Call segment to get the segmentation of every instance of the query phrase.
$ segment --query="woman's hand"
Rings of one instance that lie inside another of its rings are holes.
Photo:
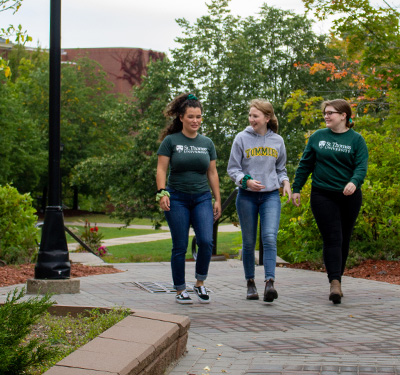
[[[300,193],[293,193],[291,199],[292,197],[292,202],[296,207],[300,206],[301,202],[301,197]]]
[[[284,180],[283,183],[283,196],[286,196],[287,193],[288,199],[286,203],[290,202],[292,194],[291,195],[291,190],[289,181],[288,180]]]
[[[248,188],[253,191],[259,191],[265,188],[265,186],[261,184],[261,182],[260,181],[248,179],[246,182]]]
[[[213,207],[214,218],[214,222],[218,220],[221,216],[222,213],[221,204],[219,201],[215,201]]]
[[[356,190],[356,185],[354,183],[350,182],[345,186],[345,187],[343,191],[343,194],[346,196],[352,195]]]
[[[168,196],[162,196],[159,202],[160,204],[160,208],[164,211],[170,211],[170,200]]]

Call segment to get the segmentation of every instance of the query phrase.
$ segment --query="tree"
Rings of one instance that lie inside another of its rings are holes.
[[[14,40],[18,45],[23,44],[33,39],[28,35],[26,30],[24,31],[21,24],[16,27],[15,28],[12,24],[7,27],[0,27],[0,38],[6,38],[5,40],[7,44],[10,43],[10,38],[15,38]],[[0,0],[0,12],[11,11],[15,14],[21,6],[23,0]],[[0,71],[4,71],[5,78],[9,78],[11,75],[11,70],[6,60],[4,60],[0,55]]]
[[[285,139],[293,138],[283,105],[293,90],[300,88],[312,88],[315,82],[308,72],[298,71],[294,65],[297,61],[309,61],[320,54],[326,54],[325,37],[315,35],[312,30],[312,22],[304,16],[265,5],[261,7],[258,17],[248,17],[244,19],[231,16],[227,0],[214,0],[208,5],[209,14],[199,18],[192,26],[185,20],[177,20],[185,36],[176,39],[182,46],[171,51],[173,68],[178,75],[181,86],[179,91],[196,90],[204,103],[205,113],[203,127],[204,131],[216,144],[219,157],[218,167],[221,176],[225,176],[226,168],[232,142],[235,135],[247,125],[247,104],[250,99],[262,97],[268,100],[273,104],[280,123],[280,132]],[[222,183],[223,195],[227,196],[232,188],[225,178]],[[297,159],[298,152],[292,152],[292,148],[288,148],[289,163]]]
[[[399,167],[399,150],[397,142],[400,124],[399,107],[398,101],[400,97],[399,80],[400,57],[397,52],[400,44],[398,18],[400,14],[390,7],[386,9],[372,7],[367,0],[349,0],[338,2],[330,2],[323,0],[304,0],[310,10],[314,10],[315,16],[322,19],[331,14],[340,15],[335,21],[333,30],[341,38],[332,38],[332,45],[342,47],[335,60],[314,62],[301,66],[314,74],[323,74],[328,82],[334,80],[342,83],[342,90],[335,93],[337,97],[343,97],[351,102],[356,128],[365,137],[369,151],[369,166],[363,189],[363,205],[354,231],[350,259],[353,263],[369,257],[376,258],[397,259],[400,255],[397,244],[400,239],[400,210],[398,193],[400,181],[397,171]],[[286,206],[282,214],[291,219],[281,223],[281,241],[291,243],[286,253],[280,255],[291,261],[313,260],[321,258],[317,230],[308,201],[310,190],[310,182],[303,189],[302,208]],[[315,115],[322,98],[310,95],[306,92],[295,92],[286,104],[291,110],[290,118],[301,116],[307,127],[317,120]]]
[[[13,183],[20,191],[38,194],[47,184],[48,117],[48,89],[49,85],[48,54],[42,50],[27,52],[18,48],[9,55],[11,65],[14,73],[12,79],[8,79],[0,89],[7,97],[0,105],[2,136],[0,142],[5,144],[0,153],[0,157],[4,162],[5,167],[0,170],[0,181]],[[61,171],[63,178],[63,197],[65,202],[71,199],[73,195],[70,189],[70,174],[73,167],[81,161],[94,156],[98,157],[123,148],[130,126],[127,122],[118,122],[120,112],[125,110],[124,102],[128,99],[110,94],[110,86],[101,67],[95,62],[85,58],[71,64],[62,64],[61,101],[61,141],[64,146],[61,162]]]
[[[279,118],[282,135],[291,140],[297,136],[286,119],[287,112],[282,106],[292,91],[298,88],[311,88],[317,79],[305,71],[299,71],[294,64],[299,61],[308,61],[318,54],[325,54],[325,38],[316,36],[312,31],[312,23],[304,17],[291,12],[263,6],[258,17],[239,18],[231,15],[227,0],[212,0],[208,6],[208,14],[201,17],[192,25],[185,19],[176,20],[182,29],[183,36],[176,39],[181,46],[171,51],[171,60],[152,64],[147,77],[140,88],[134,91],[135,100],[133,107],[134,121],[131,151],[86,162],[78,168],[78,176],[83,176],[83,166],[86,174],[92,168],[105,178],[102,166],[107,165],[107,180],[110,185],[107,189],[113,202],[124,211],[124,217],[128,219],[138,215],[159,217],[158,207],[154,203],[156,154],[160,130],[165,126],[165,119],[162,115],[163,108],[176,94],[187,91],[194,91],[203,103],[205,108],[202,132],[214,141],[218,156],[217,164],[221,182],[221,192],[224,200],[235,187],[226,172],[231,146],[235,135],[247,126],[248,101],[253,98],[264,97],[272,102]],[[289,147],[289,160],[297,160],[298,154]],[[146,176],[145,189],[138,185]],[[118,165],[112,164],[112,160],[118,160]],[[234,213],[232,204],[230,213]]]
[[[394,86],[399,87],[400,81],[400,74],[399,55],[398,50],[400,46],[400,34],[399,23],[400,13],[385,2],[387,7],[376,7],[371,4],[369,0],[350,0],[340,1],[318,0],[303,0],[308,11],[313,11],[314,16],[319,20],[323,20],[332,15],[339,15],[339,17],[333,21],[333,33],[342,39],[348,41],[347,46],[347,51],[350,57],[359,56],[361,61],[360,68],[364,73],[374,67],[374,74],[367,79],[372,82],[376,76],[381,75],[383,79],[389,78],[394,81]]]
[[[8,79],[4,84],[0,85],[0,95],[2,99],[0,102],[0,127],[1,131],[0,144],[0,185],[4,185],[12,182],[19,191],[24,193],[32,191],[32,187],[37,186],[42,175],[45,172],[47,164],[45,151],[42,145],[41,134],[38,127],[38,124],[31,116],[15,85]]]
[[[127,144],[122,148],[100,158],[90,158],[75,166],[73,183],[93,194],[101,196],[108,200],[115,208],[115,213],[128,223],[133,217],[153,217],[156,223],[162,219],[161,214],[155,202],[153,192],[156,192],[155,178],[157,159],[155,154],[159,146],[159,134],[166,124],[163,110],[171,98],[169,83],[174,80],[170,70],[170,62],[166,59],[153,62],[149,65],[148,76],[144,77],[142,85],[133,89],[134,102],[130,106],[126,106],[124,111],[119,112],[119,121],[130,125],[130,135],[127,139]],[[90,187],[86,182],[90,180]]]

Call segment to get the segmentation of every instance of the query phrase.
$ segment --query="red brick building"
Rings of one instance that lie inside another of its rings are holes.
[[[115,85],[113,92],[130,95],[132,86],[140,84],[142,80],[142,76],[146,74],[148,64],[150,60],[154,61],[165,57],[164,53],[134,48],[80,48],[78,49],[62,49],[62,61],[72,62],[82,57],[86,57],[99,63],[107,74],[109,79]]]
[[[148,62],[165,58],[164,53],[136,48],[72,48],[70,49],[62,49],[61,58],[62,62],[72,62],[82,57],[86,57],[99,63],[107,74],[109,79],[114,85],[113,93],[122,93],[126,95],[130,95],[132,86],[140,84],[142,80],[142,76],[146,75]],[[12,43],[6,44],[4,39],[0,37],[0,56],[7,59],[8,54],[13,47]]]

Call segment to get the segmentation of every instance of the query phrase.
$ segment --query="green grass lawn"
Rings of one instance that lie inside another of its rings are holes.
[[[120,263],[151,262],[170,261],[172,243],[171,239],[158,241],[132,244],[113,246],[108,247],[109,253],[111,253],[103,258],[107,263]],[[219,233],[218,238],[217,255],[237,255],[241,245],[241,232],[234,232],[232,233]],[[191,244],[193,235],[191,236],[186,257],[188,259],[192,258]]]
[[[163,230],[141,229],[131,229],[123,227],[119,228],[99,227],[99,233],[103,234],[103,239],[110,239],[114,238],[134,236],[150,234],[163,232],[167,232]],[[71,230],[77,235],[80,236],[84,229],[83,227],[73,226],[66,226]],[[68,233],[66,233],[67,243],[71,243],[76,242]]]
[[[108,215],[102,214],[86,214],[88,215],[76,216],[70,216],[64,217],[64,222],[85,222],[85,219],[93,225],[96,223],[109,223],[125,225],[123,221],[113,218]],[[130,224],[133,225],[154,225],[150,219],[133,219]]]

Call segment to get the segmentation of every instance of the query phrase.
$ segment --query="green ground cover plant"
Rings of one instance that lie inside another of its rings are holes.
[[[30,369],[30,375],[38,375],[42,374],[58,362],[80,347],[92,340],[100,334],[126,317],[131,313],[129,309],[116,308],[104,313],[98,309],[91,310],[73,317],[69,315],[63,317],[52,315],[48,313],[44,314],[35,326],[33,327],[32,334],[38,336],[40,341],[47,342],[53,347],[57,348],[57,354],[50,359],[45,361],[37,367]]]
[[[162,261],[169,262],[170,260],[172,244],[172,239],[164,240],[123,245],[113,246],[108,247],[109,254],[104,257],[103,260],[110,263],[143,262],[158,262]],[[218,239],[217,254],[229,256],[232,255],[237,255],[241,246],[241,232],[233,232],[231,233],[218,233]],[[188,249],[186,259],[192,258],[191,246],[192,238],[194,236],[190,236]]]
[[[117,308],[104,313],[97,309],[90,310],[75,317],[68,316],[62,317],[51,315],[47,312],[48,308],[54,304],[50,295],[32,297],[24,300],[25,292],[24,288],[17,289],[7,295],[6,301],[0,308],[0,374],[5,375],[40,375],[63,358],[81,346],[85,344],[130,314],[128,309]]]
[[[12,375],[25,374],[30,367],[37,366],[45,361],[49,360],[57,354],[57,349],[53,347],[48,343],[41,343],[37,338],[33,338],[27,342],[25,340],[32,327],[53,303],[48,295],[41,298],[36,297],[23,301],[25,293],[24,289],[20,290],[16,289],[7,295],[5,304],[0,307],[0,374],[5,375]]]

